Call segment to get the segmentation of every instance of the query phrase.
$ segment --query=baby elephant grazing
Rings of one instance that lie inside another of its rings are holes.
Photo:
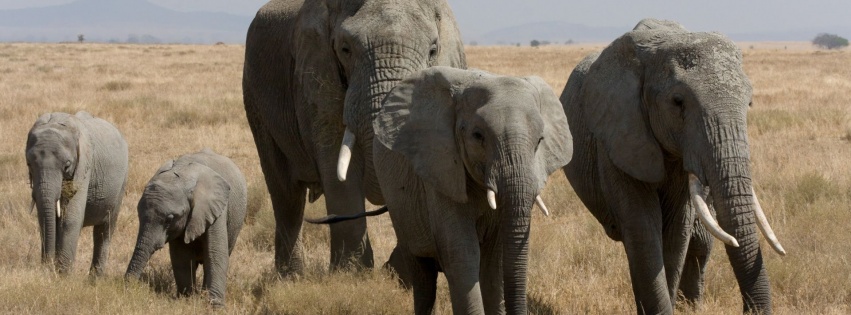
[[[108,248],[115,226],[123,196],[128,173],[128,148],[120,132],[110,123],[84,112],[79,112],[75,115],[64,113],[50,113],[40,116],[29,132],[26,148],[26,158],[31,184],[33,205],[37,206],[42,245],[42,262],[54,263],[59,272],[64,273],[73,268],[78,238],[83,226],[93,226],[94,249],[90,272],[94,275],[102,275],[108,256]]]
[[[244,221],[247,194],[245,179],[236,165],[229,159],[215,153],[209,149],[204,149],[199,152],[185,155],[165,163],[155,174],[146,186],[138,205],[138,213],[140,223],[136,246],[125,277],[138,278],[153,252],[161,248],[168,242],[174,277],[179,295],[188,295],[195,290],[195,273],[199,264],[204,266],[204,279],[202,289],[209,291],[211,303],[215,305],[224,305],[228,259]]]

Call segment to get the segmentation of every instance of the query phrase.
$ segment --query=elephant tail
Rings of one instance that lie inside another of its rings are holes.
[[[388,210],[387,206],[385,206],[373,211],[368,211],[361,213],[353,215],[344,216],[340,216],[333,214],[320,218],[315,219],[307,218],[304,219],[306,222],[314,224],[331,224],[340,222],[347,221],[369,216],[375,216],[380,215],[387,212]]]

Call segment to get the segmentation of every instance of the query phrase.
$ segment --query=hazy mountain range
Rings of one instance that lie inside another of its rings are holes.
[[[202,12],[183,12],[167,9],[150,3],[144,0],[81,0],[67,4],[38,8],[31,8],[0,11],[0,41],[77,41],[77,34],[84,34],[88,41],[117,41],[124,42],[135,37],[137,41],[143,39],[167,42],[209,43],[218,41],[236,43],[244,42],[246,31],[251,21],[252,17],[222,13]]]
[[[37,8],[9,10],[0,10],[0,41],[44,41],[48,42],[77,41],[77,34],[85,34],[85,40],[102,42],[113,41],[119,42],[206,43],[222,42],[231,43],[243,43],[252,16],[207,12],[185,12],[172,10],[141,0],[81,0],[67,4]],[[466,43],[474,42],[481,45],[514,44],[528,45],[533,39],[555,43],[576,42],[608,42],[632,28],[632,24],[616,27],[597,27],[559,21],[531,23],[498,29],[481,34],[468,34],[461,30]],[[811,29],[726,34],[733,39],[741,41],[809,41],[821,30]],[[851,36],[851,29],[840,28],[846,30],[842,36]]]

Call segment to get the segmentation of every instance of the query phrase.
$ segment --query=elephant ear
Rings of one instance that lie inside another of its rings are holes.
[[[470,75],[468,71],[446,67],[432,67],[414,74],[399,83],[387,96],[383,101],[382,108],[373,123],[374,130],[378,141],[389,149],[402,154],[410,161],[417,175],[439,192],[456,202],[463,203],[467,202],[466,185],[466,173],[456,144],[454,131],[456,112],[453,92],[464,79]]]
[[[548,176],[557,170],[568,164],[572,158],[573,150],[573,140],[570,131],[565,113],[562,105],[549,85],[542,78],[535,76],[523,78],[527,81],[534,87],[537,93],[537,99],[541,116],[544,122],[543,139],[540,144],[536,153],[536,157],[541,179],[540,187],[542,188]]]
[[[585,122],[597,140],[602,142],[609,157],[616,166],[629,175],[641,181],[653,183],[662,181],[664,177],[664,169],[662,152],[645,118],[641,94],[642,88],[642,67],[636,50],[641,48],[638,40],[633,36],[642,31],[629,32],[617,39],[609,46],[603,50],[598,58],[590,67],[580,91]]]
[[[168,171],[172,169],[174,164],[174,159],[166,161],[156,172],[155,175],[160,174],[164,172]]]
[[[295,84],[302,84],[303,96],[308,103],[319,105],[339,103],[345,96],[344,84],[341,69],[339,63],[333,61],[338,59],[333,49],[330,31],[332,27],[332,17],[326,1],[306,1],[294,22],[292,53],[294,57],[292,70],[296,79]]]
[[[449,66],[455,68],[466,69],[467,67],[464,48],[461,40],[461,36],[454,16],[448,4],[444,1],[437,2],[437,15],[439,43],[439,54],[435,65],[444,66]]]
[[[197,163],[192,163],[187,168],[187,173],[197,176],[196,182],[189,195],[191,208],[189,218],[186,227],[184,241],[188,244],[206,232],[207,228],[213,224],[219,217],[227,211],[229,197],[231,188],[224,178],[207,166]]]

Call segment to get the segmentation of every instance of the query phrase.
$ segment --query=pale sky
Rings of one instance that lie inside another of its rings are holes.
[[[462,32],[468,35],[476,35],[498,29],[527,23],[547,21],[563,21],[591,26],[607,26],[630,27],[643,17],[652,17],[676,20],[691,30],[698,31],[718,31],[726,33],[741,33],[796,29],[811,29],[828,32],[840,32],[851,29],[851,0],[823,0],[811,1],[789,0],[716,0],[712,1],[612,0],[581,1],[567,0],[448,0],[455,14]],[[148,0],[153,3],[173,9],[185,11],[216,11],[251,16],[266,0]],[[0,0],[0,10],[7,9],[43,6],[72,2],[74,0]],[[851,34],[839,34],[847,37]]]

